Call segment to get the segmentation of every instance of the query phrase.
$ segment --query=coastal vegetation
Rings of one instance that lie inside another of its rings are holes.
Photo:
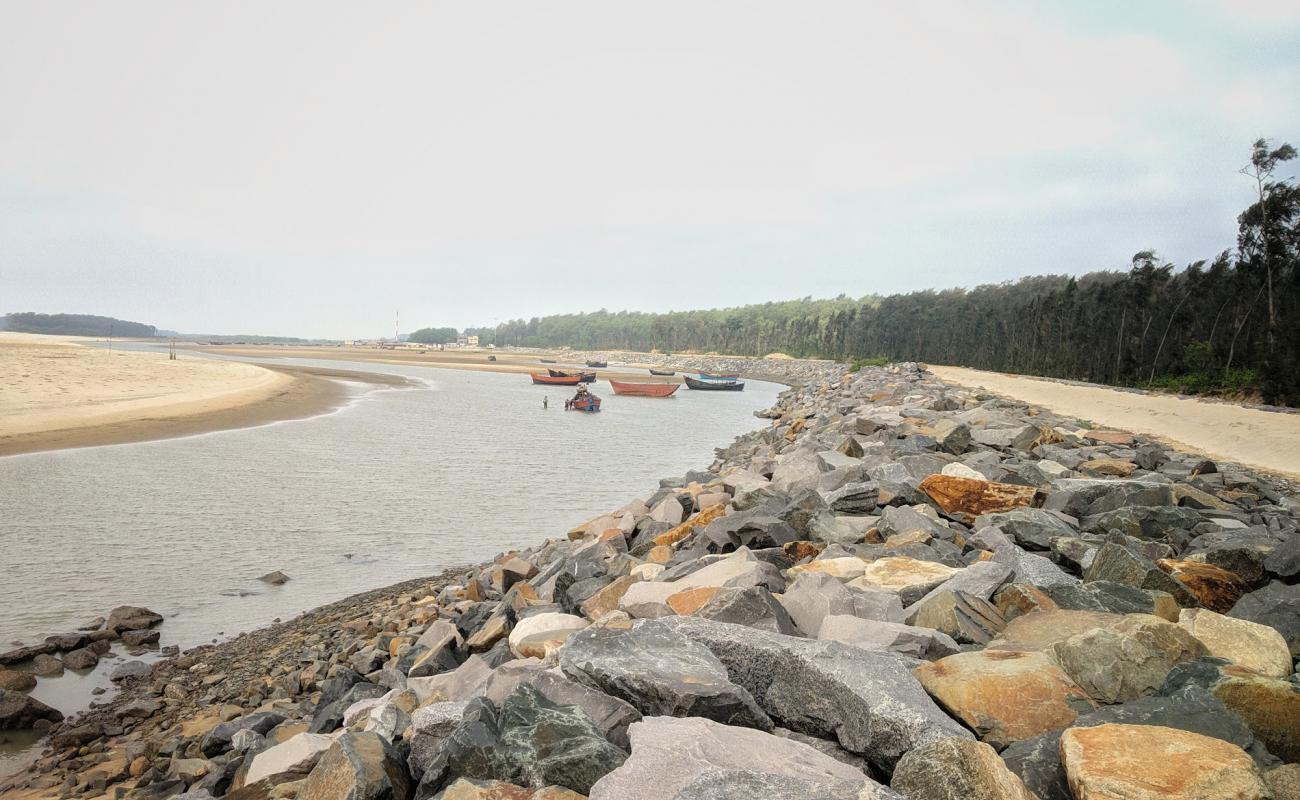
[[[408,336],[408,341],[424,344],[441,344],[456,343],[458,336],[457,329],[450,327],[426,327],[413,332]]]
[[[108,317],[82,314],[47,314],[28,312],[19,312],[0,316],[0,329],[26,333],[57,335],[140,337],[153,337],[156,333],[155,326]]]
[[[1297,155],[1291,145],[1274,146],[1262,139],[1254,143],[1244,173],[1251,181],[1256,200],[1239,215],[1236,247],[1179,269],[1148,249],[1135,254],[1126,270],[1105,270],[1082,275],[1037,275],[999,284],[856,298],[802,299],[731,308],[653,313],[599,311],[512,320],[483,333],[483,341],[509,346],[712,352],[757,356],[777,351],[796,356],[855,361],[865,359],[912,360],[1042,376],[1197,393],[1244,394],[1277,404],[1300,405],[1300,187],[1277,171]]]

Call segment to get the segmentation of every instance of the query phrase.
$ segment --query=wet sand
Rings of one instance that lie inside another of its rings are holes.
[[[165,353],[114,351],[84,346],[84,339],[0,333],[0,456],[50,450],[171,438],[313,416],[339,407],[347,398],[346,386],[333,378],[379,383],[407,384],[406,378],[325,370],[271,367],[201,358],[183,352],[177,360],[169,360]]]
[[[1056,382],[1051,380],[953,367],[927,365],[939,379],[970,387],[982,387],[989,391],[1104,426],[1152,436],[1184,449],[1300,480],[1300,414],[1265,411],[1222,402]]]

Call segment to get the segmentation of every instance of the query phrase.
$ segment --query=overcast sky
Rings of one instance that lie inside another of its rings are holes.
[[[1294,0],[1188,0],[1184,2],[786,2],[690,0],[484,3],[226,2],[0,2],[0,311],[101,313],[186,331],[345,337],[389,336],[399,308],[403,327],[491,325],[508,318],[604,308],[656,311],[997,282],[1027,274],[1123,268],[1134,251],[1152,247],[1180,265],[1234,245],[1236,213],[1249,202],[1250,185],[1236,173],[1259,135],[1300,144],[1300,4]]]

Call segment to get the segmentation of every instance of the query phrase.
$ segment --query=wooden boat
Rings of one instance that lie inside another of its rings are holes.
[[[565,385],[570,386],[579,384],[581,381],[581,377],[576,375],[559,377],[537,373],[530,373],[533,384],[552,385]]]
[[[714,381],[735,381],[739,379],[739,374],[730,373],[718,374],[705,373],[701,372],[698,376],[699,380]]]
[[[695,390],[726,391],[743,391],[745,385],[742,381],[704,380],[699,380],[686,375],[684,379],[688,388]]]
[[[545,364],[553,364],[558,363],[553,359],[539,359],[539,362]]]
[[[551,377],[571,377],[575,375],[579,376],[581,382],[586,383],[594,383],[596,380],[596,372],[568,372],[552,369],[547,369]]]
[[[490,355],[488,356],[487,357],[487,361],[492,362],[496,362],[498,358],[494,355]]]
[[[646,384],[621,382],[610,379],[609,382],[616,395],[623,395],[653,397],[671,397],[682,384],[672,383],[652,383]]]
[[[672,370],[657,370],[650,367],[649,372],[651,375],[662,376],[675,376],[676,372]]]
[[[588,391],[584,387],[580,387],[578,393],[570,400],[566,402],[566,410],[573,410],[591,413],[595,413],[601,411],[601,399]]]
[[[608,366],[608,362],[602,361],[589,360],[585,362],[587,367],[598,368],[605,368]]]

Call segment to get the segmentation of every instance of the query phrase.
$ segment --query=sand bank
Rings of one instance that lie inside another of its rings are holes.
[[[0,456],[38,451],[169,438],[311,416],[337,408],[346,398],[345,386],[326,377],[346,377],[354,380],[389,382],[391,377],[315,370],[267,368],[251,364],[204,359],[187,353],[172,361],[163,353],[116,351],[84,346],[78,340],[8,333],[0,335]]]
[[[1156,437],[1178,447],[1203,453],[1209,456],[1300,479],[1300,414],[1271,412],[1220,402],[1117,390],[1102,387],[1059,383],[1049,380],[962,368],[930,365],[929,369],[942,380],[971,387],[976,387],[1105,426]]]

